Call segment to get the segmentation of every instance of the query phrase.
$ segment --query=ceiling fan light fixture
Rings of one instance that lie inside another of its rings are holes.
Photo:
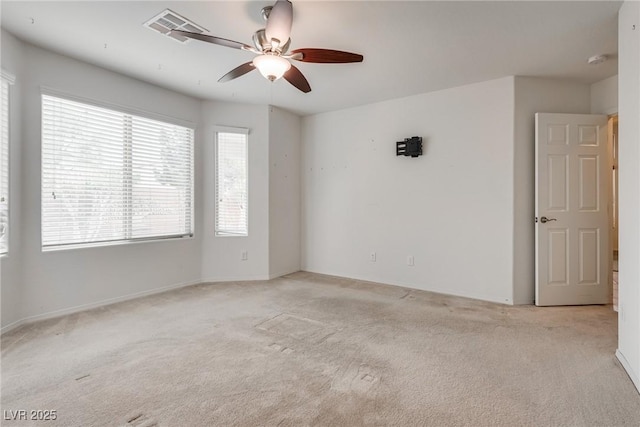
[[[253,60],[253,64],[260,72],[263,76],[272,82],[281,78],[291,67],[291,63],[286,59],[280,56],[269,54],[265,54],[257,56]]]

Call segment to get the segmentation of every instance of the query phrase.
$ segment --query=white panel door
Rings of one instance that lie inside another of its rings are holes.
[[[609,267],[610,253],[608,204],[610,175],[608,164],[607,127],[607,117],[599,115],[558,114],[536,113],[536,186],[535,190],[536,297],[536,306],[603,304],[609,303]]]

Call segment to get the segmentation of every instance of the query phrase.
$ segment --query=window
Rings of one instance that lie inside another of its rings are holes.
[[[14,82],[14,77],[2,71],[0,77],[1,92],[0,97],[0,196],[0,254],[4,254],[8,253],[9,212],[9,85]]]
[[[121,112],[43,94],[42,99],[42,245],[44,250],[64,247],[69,245],[102,244],[166,238],[188,237],[193,235],[193,129]]]
[[[248,236],[248,171],[247,167],[248,139],[248,131],[242,129],[226,130],[216,131],[215,150],[215,187],[216,195],[215,218],[215,233],[219,236]]]

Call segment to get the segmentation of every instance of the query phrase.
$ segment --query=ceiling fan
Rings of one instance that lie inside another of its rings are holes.
[[[282,77],[302,92],[307,93],[311,91],[310,85],[298,68],[291,64],[290,60],[314,63],[350,63],[363,61],[363,56],[358,54],[336,50],[313,48],[296,49],[288,53],[291,42],[290,35],[293,16],[293,6],[289,0],[277,0],[273,6],[268,6],[262,9],[262,15],[266,22],[266,28],[256,31],[253,36],[254,47],[235,41],[208,35],[177,30],[172,30],[172,34],[178,35],[219,45],[252,52],[258,55],[251,61],[243,64],[232,70],[220,78],[218,82],[226,82],[239,77],[257,68],[266,79],[274,81]]]

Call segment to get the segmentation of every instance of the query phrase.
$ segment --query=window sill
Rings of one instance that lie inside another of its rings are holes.
[[[187,240],[193,240],[195,235],[193,235],[178,237],[166,237],[142,239],[130,240],[121,240],[105,242],[86,243],[62,245],[43,247],[41,247],[41,252],[46,253],[83,249],[103,248],[107,247],[136,245],[152,243],[167,242],[173,242]]]

